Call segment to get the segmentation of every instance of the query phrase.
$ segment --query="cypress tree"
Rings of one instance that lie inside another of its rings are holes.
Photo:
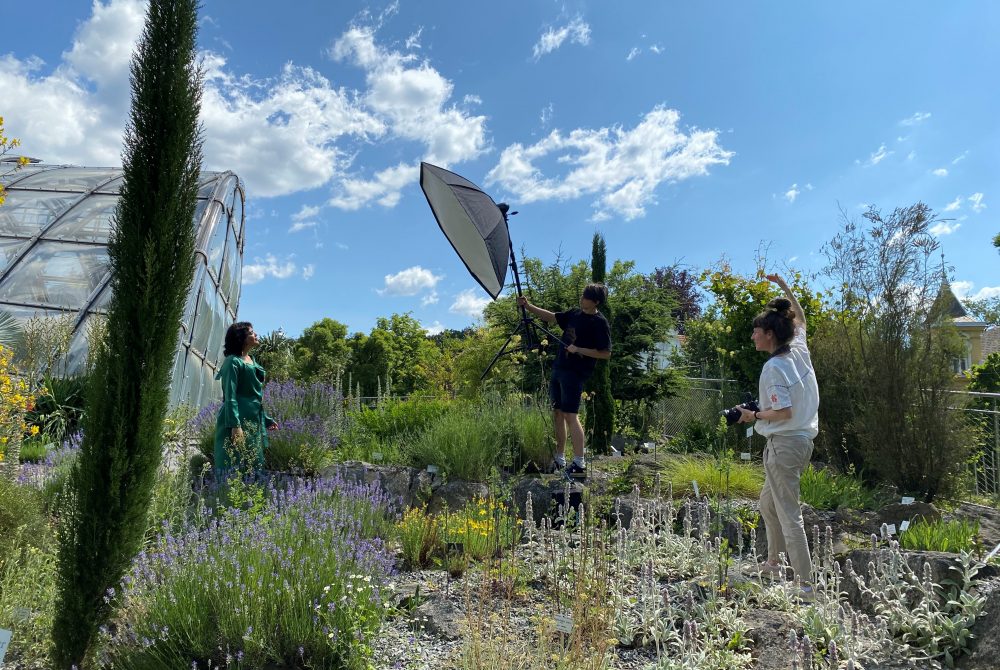
[[[152,492],[161,458],[161,430],[167,408],[172,362],[177,348],[178,326],[195,268],[195,232],[192,223],[196,202],[201,160],[201,134],[198,122],[202,79],[196,63],[197,0],[150,0],[145,26],[131,64],[132,103],[123,152],[124,181],[114,218],[108,250],[113,294],[108,310],[106,337],[96,353],[96,364],[88,391],[82,450],[71,476],[67,510],[60,538],[58,570],[58,601],[53,629],[55,667],[66,668],[84,662],[98,627],[108,619],[113,602],[110,597],[141,546]]]
[[[586,386],[586,391],[594,398],[585,418],[585,429],[591,436],[591,449],[593,453],[605,454],[610,453],[610,442],[613,431],[615,406],[611,391],[609,360],[597,360],[594,372]],[[605,283],[606,275],[606,244],[602,234],[595,232],[592,244],[591,277],[593,282]],[[608,300],[598,308],[611,324],[612,319],[612,309]]]

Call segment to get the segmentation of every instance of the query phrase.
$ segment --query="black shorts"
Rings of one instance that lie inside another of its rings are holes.
[[[549,391],[553,409],[567,413],[578,414],[584,385],[589,375],[583,375],[574,371],[561,368],[557,368],[553,370]]]

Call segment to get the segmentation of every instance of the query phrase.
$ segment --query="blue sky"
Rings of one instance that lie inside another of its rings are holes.
[[[999,258],[989,241],[1000,229],[997,213],[1000,90],[994,83],[1000,64],[1000,4],[994,2],[688,3],[663,1],[466,3],[401,0],[390,5],[298,0],[286,2],[203,0],[199,41],[207,74],[203,105],[206,169],[232,169],[245,180],[248,198],[248,234],[240,315],[262,331],[282,327],[292,335],[326,315],[364,332],[381,316],[409,311],[430,331],[473,324],[488,297],[470,277],[437,226],[418,186],[418,165],[423,159],[457,171],[521,213],[511,221],[512,239],[534,257],[588,259],[593,231],[605,234],[609,258],[633,259],[642,273],[678,261],[699,270],[726,256],[737,270],[750,271],[762,243],[773,268],[821,269],[820,249],[839,227],[842,213],[858,217],[868,202],[886,210],[923,200],[947,220],[936,228],[959,295],[1000,296]],[[5,37],[0,49],[0,113],[26,153],[54,163],[119,165],[121,133],[128,106],[128,61],[144,17],[142,1],[60,1],[4,3]]]

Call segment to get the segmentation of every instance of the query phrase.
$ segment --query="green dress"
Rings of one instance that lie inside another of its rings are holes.
[[[264,369],[253,360],[245,362],[241,356],[231,355],[225,358],[216,376],[221,381],[223,400],[218,414],[214,453],[216,471],[224,472],[238,466],[245,471],[259,472],[264,468],[264,452],[268,445],[267,429],[277,423],[264,412],[262,401],[263,389],[266,376]],[[245,444],[242,448],[231,444],[232,429],[241,425],[245,438]]]

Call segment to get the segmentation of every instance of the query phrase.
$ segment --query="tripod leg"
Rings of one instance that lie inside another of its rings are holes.
[[[484,379],[499,359],[504,355],[508,353],[507,349],[513,340],[513,338],[521,332],[523,324],[520,324],[515,330],[511,332],[504,344],[493,358],[480,377],[480,382]]]

